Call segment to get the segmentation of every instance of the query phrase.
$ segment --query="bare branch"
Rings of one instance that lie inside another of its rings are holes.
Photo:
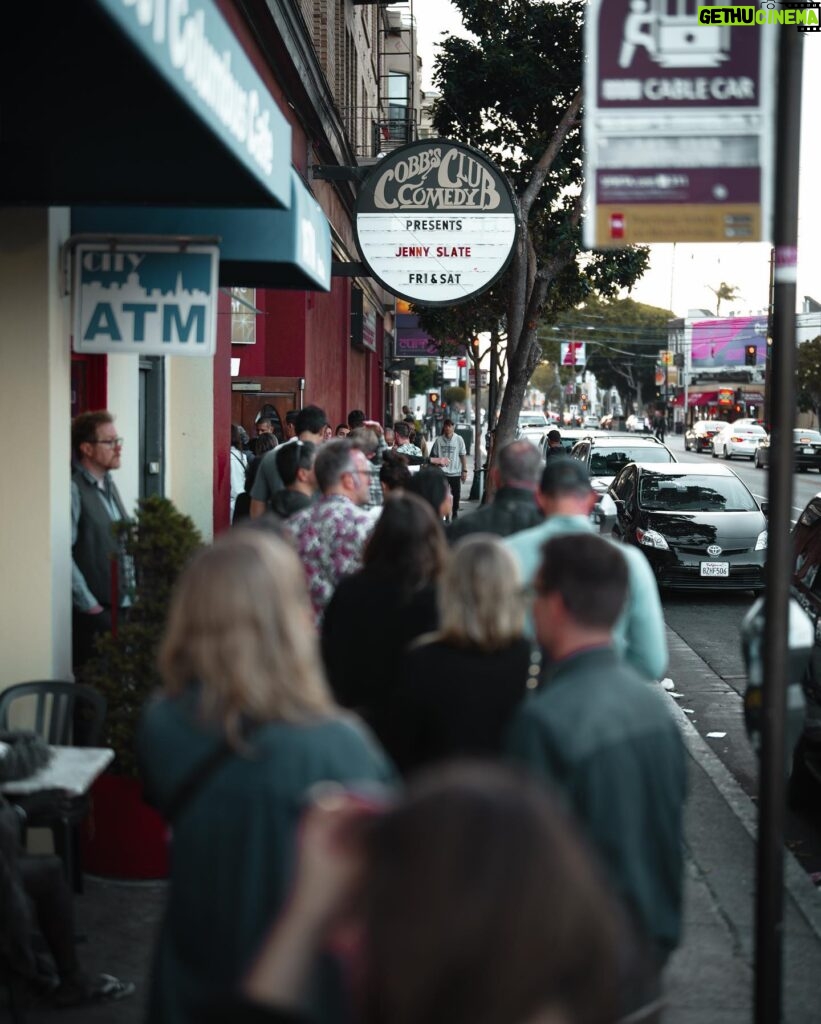
[[[523,193],[520,201],[523,217],[529,217],[530,209],[543,184],[548,172],[561,149],[566,137],[571,129],[577,124],[577,116],[581,107],[583,98],[583,90],[579,89],[572,99],[546,149],[536,164],[531,178]]]

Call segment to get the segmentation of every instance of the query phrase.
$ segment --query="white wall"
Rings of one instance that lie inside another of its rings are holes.
[[[71,678],[70,497],[70,362],[69,299],[62,295],[59,261],[60,246],[70,233],[67,209],[14,209],[0,209],[0,433],[6,445],[6,470],[0,494],[0,689],[15,682],[41,678]]]
[[[139,356],[133,355],[109,355],[107,359],[107,408],[115,417],[115,425],[119,435],[126,439],[122,451],[121,468],[112,474],[126,509],[131,514],[136,506],[139,490]]]
[[[166,357],[166,462],[165,493],[179,511],[191,517],[207,541],[213,534],[214,397],[213,379],[214,375],[213,358]]]

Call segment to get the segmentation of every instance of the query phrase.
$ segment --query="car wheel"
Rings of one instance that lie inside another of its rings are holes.
[[[717,457],[717,451],[715,446],[713,446],[711,456],[714,459],[718,458]]]
[[[763,467],[761,465],[758,453],[756,452],[753,457],[753,461],[754,467],[758,469]]]
[[[723,448],[723,459],[728,460],[730,459],[730,455],[728,454],[728,450],[726,444]]]

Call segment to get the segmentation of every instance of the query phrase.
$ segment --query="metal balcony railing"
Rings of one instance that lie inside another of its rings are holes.
[[[371,107],[344,108],[341,112],[355,155],[360,158],[374,158],[389,152],[418,138],[417,111],[412,108],[402,111],[401,116],[396,116],[393,110],[388,116],[383,109]]]

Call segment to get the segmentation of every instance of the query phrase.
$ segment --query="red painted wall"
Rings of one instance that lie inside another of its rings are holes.
[[[213,497],[213,527],[215,535],[230,525],[230,469],[231,383],[230,360],[232,352],[230,341],[230,297],[221,290],[218,294],[217,338],[217,349],[213,364],[214,380],[214,447],[213,456],[214,474]],[[233,346],[233,348],[243,348],[248,346]]]

